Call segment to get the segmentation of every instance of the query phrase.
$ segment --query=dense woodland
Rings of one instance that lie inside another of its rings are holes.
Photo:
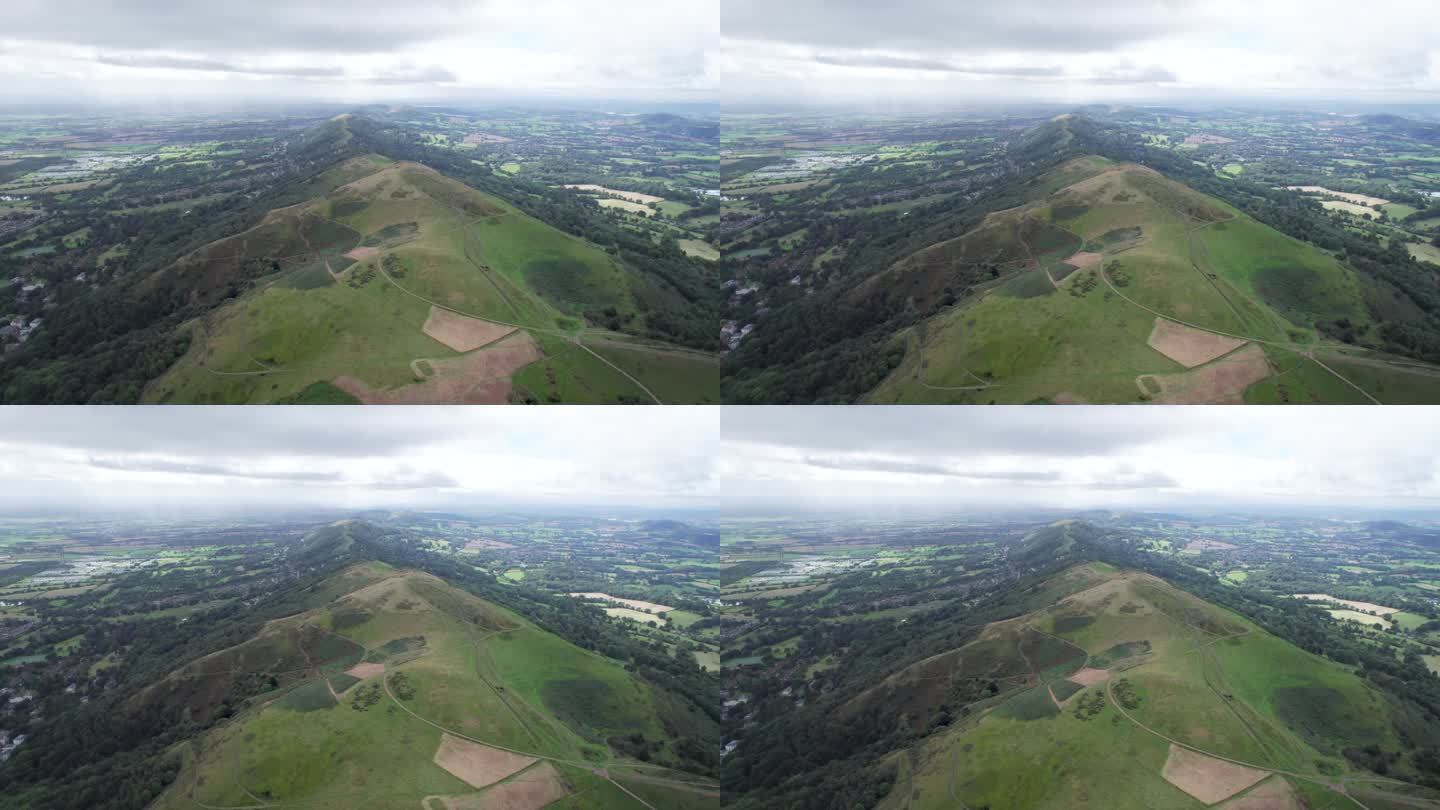
[[[247,192],[193,208],[185,217],[163,209],[100,216],[98,192],[82,192],[66,206],[74,212],[58,230],[86,226],[117,230],[119,236],[132,238],[128,252],[113,262],[99,286],[66,282],[75,272],[68,257],[42,272],[55,296],[54,307],[43,313],[47,324],[16,353],[0,361],[0,402],[45,404],[128,403],[138,402],[145,384],[161,374],[188,349],[189,337],[176,331],[180,324],[208,310],[192,301],[186,291],[176,289],[142,292],[144,279],[198,247],[253,226],[271,209],[300,202],[308,197],[307,183],[334,163],[356,154],[354,145],[332,137],[307,137],[302,134],[285,139],[283,150],[249,152],[242,156],[258,164],[248,176]],[[184,167],[164,168],[144,165],[123,171],[118,182],[154,183],[158,189],[181,190],[203,179],[203,170]],[[261,265],[247,268],[249,276],[229,279],[224,298],[235,298],[271,268]]]
[[[921,321],[963,297],[968,290],[955,290],[954,296],[927,312],[914,309],[901,300],[878,296],[854,297],[853,289],[874,274],[923,247],[963,235],[978,225],[987,213],[1023,204],[1028,198],[1027,180],[1088,151],[1073,141],[1063,141],[1055,127],[1042,128],[1017,138],[994,178],[965,204],[947,200],[910,209],[902,218],[901,212],[835,221],[819,233],[838,240],[853,239],[854,248],[835,264],[827,286],[808,296],[781,288],[759,328],[728,358],[722,369],[723,401],[739,404],[849,403],[879,384],[904,358],[904,346],[892,340],[894,332]]]
[[[749,695],[758,716],[776,718],[752,728],[727,724],[726,737],[744,741],[724,762],[723,780],[734,789],[738,808],[868,808],[885,795],[894,778],[891,766],[875,766],[886,754],[916,742],[938,728],[932,725],[912,727],[879,702],[872,702],[860,714],[841,712],[839,708],[891,673],[911,663],[962,646],[977,637],[986,623],[1011,618],[1047,606],[1052,597],[1041,585],[1050,577],[1083,558],[1075,548],[1062,553],[1036,546],[1027,554],[1016,554],[1016,563],[971,602],[961,599],[925,614],[923,622],[878,621],[828,624],[807,632],[807,638],[834,650],[846,649],[844,662],[821,693],[808,692],[806,705],[796,708],[782,690],[793,683],[778,682],[762,672],[739,675],[738,690]],[[963,716],[969,712],[958,701],[946,710]],[[1090,527],[1075,526],[1071,531],[1082,535]],[[952,722],[941,714],[940,724]]]

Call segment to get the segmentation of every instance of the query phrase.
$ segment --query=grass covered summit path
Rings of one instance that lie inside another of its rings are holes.
[[[185,256],[153,283],[218,284],[242,266],[263,265],[270,270],[261,284],[188,325],[192,348],[145,392],[147,402],[256,403],[303,401],[320,385],[342,393],[328,401],[420,403],[593,402],[701,403],[718,401],[718,368],[713,356],[642,338],[651,315],[642,301],[647,289],[614,255],[536,220],[500,199],[471,189],[422,165],[370,156],[328,194],[270,213],[259,226]],[[504,340],[455,342],[469,322],[474,329],[513,330]],[[586,344],[591,336],[622,347],[627,363]],[[450,341],[431,331],[435,309],[458,317],[443,325]],[[599,318],[634,329],[634,334],[589,325]]]
[[[896,333],[890,343],[905,352],[900,365],[864,398],[871,403],[1071,403],[1406,402],[1440,395],[1440,377],[1425,376],[1425,368],[1329,338],[1317,325],[1345,322],[1361,336],[1376,328],[1360,278],[1335,257],[1256,222],[1234,208],[1143,167],[1088,158],[1085,171],[1056,170],[1057,180],[1039,188],[1045,195],[1019,207],[992,213],[968,234],[918,251],[860,286],[865,295],[901,296],[915,311],[935,313]],[[1177,328],[1166,339],[1183,345],[1186,330],[1244,342],[1199,364],[1185,365],[1153,343],[1157,318]],[[963,290],[968,292],[956,306],[945,305]]]
[[[1021,808],[1197,808],[1232,801],[1255,791],[1284,807],[1380,807],[1386,794],[1407,805],[1440,807],[1419,788],[1360,769],[1341,752],[1373,745],[1389,751],[1399,746],[1390,703],[1347,668],[1294,647],[1242,618],[1148,575],[1085,564],[1065,574],[1081,586],[1040,611],[990,625],[969,645],[906,667],[857,699],[853,711],[890,711],[931,732],[898,755],[908,762],[880,810],[997,806]],[[978,674],[999,691],[971,690],[957,698],[947,688]],[[943,707],[949,724],[928,722]],[[1383,798],[1354,800],[1358,791]]]
[[[324,606],[269,624],[265,639],[298,638],[295,674],[198,738],[177,746],[183,773],[155,805],[158,810],[185,808],[344,807],[362,810],[409,806],[499,807],[533,810],[562,799],[574,808],[646,807],[655,810],[694,806],[718,806],[718,789],[711,780],[680,769],[671,732],[689,723],[666,698],[615,662],[567,643],[513,613],[422,573],[363,563],[337,574]],[[217,670],[229,678],[259,676],[243,668],[271,660],[276,640],[250,653],[251,641],[215,658],[242,667]],[[656,743],[649,763],[613,751],[607,740],[616,734],[639,734]],[[151,699],[173,700],[189,692],[160,685]],[[202,676],[199,670],[171,675],[177,685]],[[632,772],[649,775],[635,785],[623,784]]]

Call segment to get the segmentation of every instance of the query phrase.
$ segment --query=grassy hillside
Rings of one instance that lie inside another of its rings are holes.
[[[681,738],[713,739],[714,721],[687,710],[611,661],[544,632],[521,617],[426,574],[368,563],[352,566],[315,589],[316,608],[269,624],[257,638],[190,664],[136,698],[135,712],[154,702],[184,701],[194,712],[239,711],[198,738],[178,744],[172,751],[184,765],[180,776],[155,805],[156,809],[304,804],[308,806],[459,808],[595,808],[719,806],[714,783],[671,768],[682,761],[673,748]],[[237,677],[265,681],[270,690],[240,709],[215,703]],[[644,752],[644,761],[620,752]]]
[[[1301,650],[1243,619],[1145,574],[1089,566],[1095,584],[1042,610],[990,626],[967,646],[908,667],[857,700],[882,704],[929,737],[889,758],[899,777],[883,808],[1011,807],[1197,808],[1202,807],[1352,807],[1345,791],[1386,791],[1387,782],[1353,763],[1367,746],[1398,749],[1391,704],[1347,668]]]
[[[892,345],[905,353],[902,363],[865,398],[870,402],[1028,403],[1033,402],[1403,402],[1440,396],[1440,371],[1349,346],[1325,335],[1339,330],[1364,343],[1376,329],[1363,281],[1331,255],[1256,222],[1225,203],[1199,193],[1148,168],[1091,157],[1074,160],[1035,181],[1032,203],[992,214],[971,232],[906,257],[856,290],[856,296],[879,296],[928,316],[894,336]]]
[[[202,247],[147,281],[144,294],[184,295],[199,303],[230,302],[183,327],[193,336],[190,350],[144,392],[147,402],[254,403],[313,401],[316,387],[363,402],[712,402],[719,398],[714,357],[628,337],[623,330],[643,331],[645,319],[631,275],[608,253],[422,165],[369,155],[346,162],[341,185],[319,181],[315,198],[271,212],[257,227]],[[238,297],[238,279],[264,277],[266,282]],[[588,344],[597,334],[619,359]],[[621,328],[620,332],[590,326],[600,322]]]

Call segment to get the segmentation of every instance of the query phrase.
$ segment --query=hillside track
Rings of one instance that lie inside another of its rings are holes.
[[[396,282],[383,267],[377,265],[381,276],[402,292],[435,307],[460,315],[531,332],[558,336],[589,353],[623,376],[652,399],[655,405],[664,404],[651,390],[625,371],[584,345],[581,336],[563,330],[539,327],[497,320],[465,312],[439,303],[414,293]]]
[[[497,319],[463,311],[431,300],[417,294],[398,283],[377,260],[375,267],[387,282],[404,293],[433,306],[459,315],[530,332],[557,336],[581,348],[625,378],[658,405],[664,404],[654,392],[633,376],[583,343],[582,335],[573,331]],[[472,256],[468,242],[464,249],[464,257],[490,285],[519,321],[519,310],[494,277],[492,272]],[[471,217],[459,208],[445,201],[429,197],[459,214],[463,220],[437,229],[436,234],[459,230],[466,230],[482,222],[505,217],[508,213],[491,214]],[[255,361],[262,369],[258,371],[221,371],[209,367],[201,360],[201,366],[214,376],[262,376],[287,371]],[[264,257],[273,261],[310,257],[323,257],[323,251],[313,249],[288,255]],[[238,268],[247,242],[242,239],[242,248],[230,258]],[[328,259],[323,259],[327,272],[337,283],[341,277],[330,265]],[[346,227],[332,219],[315,214],[317,218],[325,222]],[[312,246],[302,230],[300,235],[307,248]],[[202,330],[202,341],[208,345],[208,330]]]
[[[1188,750],[1233,764],[1318,784],[1345,797],[1363,810],[1371,809],[1347,791],[1346,784],[1352,782],[1382,782],[1394,785],[1418,786],[1398,780],[1357,776],[1344,776],[1335,781],[1318,775],[1297,772],[1262,764],[1243,761],[1212,752],[1173,738],[1146,725],[1128,712],[1113,695],[1114,679],[1105,681],[1106,697],[1119,714],[1139,728],[1169,743]],[[1203,655],[1206,649],[1220,642],[1250,634],[1253,629],[1247,628],[1240,632],[1216,636],[1202,643],[1197,639],[1197,645],[1192,651],[1199,652]],[[1413,802],[1426,802],[1414,806],[1440,809],[1440,803],[1414,797],[1404,797]],[[1164,612],[1170,620],[1180,624],[1192,633],[1203,633],[1203,631]],[[1152,662],[1144,662],[1131,669],[1138,669]],[[1207,684],[1213,688],[1206,674]]]
[[[649,810],[659,810],[610,776],[610,770],[636,771],[619,778],[679,790],[711,798],[719,795],[720,786],[705,776],[663,766],[624,762],[609,763],[602,767],[591,761],[569,759],[511,748],[492,741],[476,738],[445,727],[414,712],[393,693],[388,682],[391,672],[380,676],[384,692],[394,705],[415,719],[452,736],[510,753],[535,759],[584,768],[606,780]],[[205,803],[196,798],[199,775],[197,768],[195,779],[186,795],[187,799],[202,810],[267,810],[271,808],[313,808],[327,810],[339,807],[336,803],[339,797],[289,801],[268,801],[261,799],[239,782],[239,773],[232,773],[236,786],[257,803],[246,805],[214,805]],[[485,633],[474,638],[477,648],[477,675],[491,690],[496,688],[478,674],[478,646],[491,637],[505,633],[528,631],[529,627],[517,627]],[[372,649],[355,639],[317,625],[305,623],[301,627],[310,627],[354,644],[362,649],[362,660],[370,655]],[[642,771],[653,771],[693,777],[693,782],[648,775]],[[313,673],[323,678],[312,662],[310,666],[294,672]],[[397,800],[413,801],[413,794],[395,794]],[[352,795],[372,797],[377,794],[373,791],[362,791]],[[525,727],[533,740],[535,734]],[[302,654],[310,660],[302,645]],[[402,575],[395,574],[378,581]],[[524,726],[517,713],[516,720]]]
[[[1315,355],[1316,344],[1274,340],[1220,330],[1183,320],[1140,303],[1119,290],[1111,280],[1102,264],[1097,271],[1109,290],[1124,301],[1154,316],[1170,322],[1208,333],[1288,350],[1308,359],[1374,404],[1384,404],[1369,392],[1322,361]],[[1211,225],[1234,220],[1237,215],[1232,214],[1221,220],[1200,223],[1179,209],[1164,205],[1164,210],[1174,217],[1186,235],[1187,261],[1205,280],[1225,302],[1240,324],[1247,321],[1233,299],[1201,265],[1201,259],[1209,256],[1204,244],[1196,241],[1196,234]],[[1042,270],[1056,291],[1062,288],[1060,284],[1040,263],[1032,248],[1020,233],[1023,223],[1032,219],[1029,213],[1021,212],[1020,220],[1015,226],[1015,237],[1026,253],[1027,259],[1021,261],[1024,267]],[[937,386],[926,383],[917,372],[915,380],[924,389],[940,391],[979,391],[999,385],[981,380],[982,385],[970,386]],[[1047,223],[1052,226],[1084,242],[1078,234],[1055,223]],[[1440,369],[1416,365],[1436,375],[1440,377]]]

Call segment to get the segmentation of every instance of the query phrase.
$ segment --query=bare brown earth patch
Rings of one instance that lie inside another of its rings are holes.
[[[458,314],[432,305],[423,329],[424,333],[450,348],[460,352],[467,352],[496,341],[514,331],[514,327],[505,326],[489,321]]]
[[[1162,770],[1163,777],[1178,788],[1207,805],[1214,804],[1232,796],[1269,776],[1269,772],[1238,765],[1185,749],[1172,743],[1169,749],[1169,756]]]
[[[1383,205],[1391,202],[1386,199],[1363,194],[1334,191],[1325,187],[1313,186],[1288,186],[1286,190],[1295,190],[1309,193],[1325,195],[1341,199],[1354,204],[1365,206]]]
[[[380,251],[378,247],[370,247],[363,246],[354,248],[342,255],[355,261],[362,261],[377,255]]]
[[[1108,670],[1086,667],[1068,677],[1069,680],[1087,687],[1104,681],[1110,677]]]
[[[491,133],[477,132],[467,136],[464,140],[464,143],[472,145],[499,143],[508,143],[513,140],[508,137]]]
[[[1183,325],[1157,316],[1147,343],[1154,349],[1188,368],[1198,366],[1230,352],[1243,345],[1247,341],[1215,334]]]
[[[517,331],[492,345],[454,358],[427,360],[434,372],[424,380],[392,389],[376,389],[358,378],[347,375],[336,378],[332,384],[367,404],[502,404],[507,402],[512,387],[511,376],[521,368],[540,359],[542,355],[535,341],[525,332]]]
[[[469,741],[443,732],[442,737],[434,757],[434,763],[475,788],[488,786],[535,763],[535,758],[523,756]]]
[[[575,592],[568,595],[572,597],[600,600],[614,603],[643,612],[659,614],[674,610],[674,607],[646,601],[621,598],[598,592]]]
[[[1220,806],[1222,810],[1303,810],[1303,806],[1298,800],[1292,788],[1284,778],[1276,775],[1260,784],[1244,796],[1233,799]]]
[[[456,796],[437,797],[447,810],[537,810],[559,800],[570,793],[560,773],[547,761],[505,782],[480,793]]]
[[[1215,362],[1182,373],[1155,375],[1141,375],[1136,379],[1142,391],[1152,395],[1153,401],[1165,404],[1239,404],[1243,402],[1243,393],[1248,387],[1270,375],[1271,370],[1263,351],[1259,346],[1252,343]],[[1153,392],[1145,387],[1147,379],[1159,390]]]
[[[1103,253],[1082,251],[1076,253],[1063,261],[1079,269],[1083,269],[1098,264],[1103,257]]]
[[[506,549],[515,548],[514,544],[491,538],[479,538],[468,542],[465,547],[468,550],[499,549]]]
[[[1227,144],[1235,141],[1230,138],[1218,135],[1201,133],[1187,136],[1184,142],[1187,145]]]
[[[384,673],[386,666],[382,663],[360,663],[346,671],[345,674],[362,680],[377,675]]]
[[[664,198],[652,195],[635,192],[617,190],[594,184],[571,184],[563,186],[564,188],[608,194],[619,198],[644,205],[651,203],[663,201]]]

